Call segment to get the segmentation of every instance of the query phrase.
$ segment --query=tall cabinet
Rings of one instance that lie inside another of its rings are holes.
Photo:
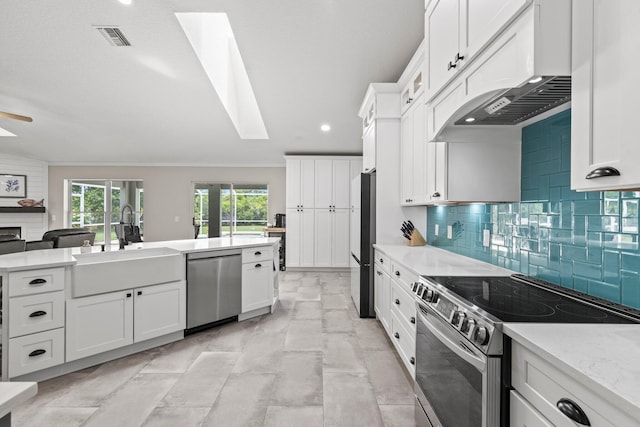
[[[286,156],[286,174],[287,226],[286,240],[287,250],[287,267],[325,267],[344,268],[349,267],[350,249],[349,241],[350,231],[349,225],[351,176],[354,167],[361,167],[362,162],[361,157],[341,156]]]

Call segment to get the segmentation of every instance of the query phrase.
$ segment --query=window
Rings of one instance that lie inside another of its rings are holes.
[[[132,223],[140,228],[140,234],[143,235],[143,181],[91,180],[67,180],[68,190],[67,204],[68,210],[65,226],[70,228],[85,227],[96,233],[95,243],[117,243],[116,227],[122,219],[125,223]],[[128,212],[122,215],[123,209],[127,203],[133,208],[133,217],[129,217]]]
[[[234,235],[261,235],[268,222],[268,186],[264,184],[219,184],[198,183],[194,184],[194,237],[200,238],[216,237]]]

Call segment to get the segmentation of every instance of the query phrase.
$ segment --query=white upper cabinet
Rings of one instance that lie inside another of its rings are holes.
[[[423,74],[422,65],[418,70],[414,72],[408,84],[404,88],[401,93],[401,110],[403,114],[407,109],[415,103],[423,92],[424,85],[423,84]]]
[[[430,194],[430,203],[501,202],[520,201],[520,161],[521,155],[520,144],[511,142],[475,143],[452,143],[440,142],[427,144],[429,162],[427,169],[427,190]]]
[[[315,164],[314,159],[290,157],[286,159],[286,207],[295,209],[298,208],[313,208],[315,200]]]
[[[637,73],[640,62],[638,43],[640,39],[640,3],[636,0],[581,0],[573,3],[572,72],[571,169],[571,188],[578,191],[607,190],[618,190],[640,187],[640,169],[637,164],[640,152],[635,125],[637,107],[636,103],[640,93],[637,83]]]
[[[425,29],[426,47],[425,68],[427,100],[437,94],[441,88],[472,60],[474,56],[505,28],[532,0],[490,0],[476,1],[454,0],[433,0],[428,4],[425,15]]]
[[[429,201],[429,196],[426,189],[427,183],[428,152],[425,137],[425,107],[420,98],[412,106],[402,117],[401,122],[401,199],[400,201],[402,205],[417,205],[424,204]]]
[[[371,123],[363,132],[363,158],[362,171],[366,173],[371,171],[375,169],[376,165],[376,134],[375,123]]]
[[[351,169],[350,160],[318,159],[315,162],[315,181],[316,185],[315,192],[315,207],[319,209],[328,208],[346,209],[350,207],[350,193]]]
[[[437,72],[431,69],[435,61],[429,47],[439,39],[430,39],[425,53],[425,69],[434,72],[436,77],[431,77],[426,71],[428,86],[425,88],[427,110],[427,141],[477,140],[479,126],[470,127],[465,121],[466,115],[486,103],[497,101],[503,92],[513,88],[521,88],[537,77],[569,76],[571,72],[571,0],[500,1],[464,2],[469,4],[465,21],[470,34],[482,34],[485,41],[481,45],[474,36],[473,45],[468,43],[460,64],[448,72],[448,77],[432,82],[437,77]],[[453,0],[433,2],[427,11],[427,24],[429,24],[430,9],[440,4],[454,2]],[[485,19],[495,23],[496,34],[482,27],[487,25]],[[461,136],[461,132],[473,132],[473,136]],[[513,128],[513,126],[502,126],[502,128]]]

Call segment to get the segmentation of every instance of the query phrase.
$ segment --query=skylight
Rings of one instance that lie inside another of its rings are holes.
[[[177,18],[196,54],[236,129],[241,139],[268,139],[268,135],[243,62],[229,21],[225,13],[176,13]]]
[[[16,135],[0,127],[0,137],[5,136],[13,136],[15,137]]]

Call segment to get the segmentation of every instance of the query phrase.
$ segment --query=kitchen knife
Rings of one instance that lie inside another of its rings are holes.
[[[410,232],[412,232],[415,228],[412,222],[409,219],[408,224]]]

